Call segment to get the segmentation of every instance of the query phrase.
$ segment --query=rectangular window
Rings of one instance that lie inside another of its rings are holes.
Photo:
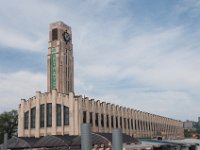
[[[64,125],[69,125],[69,107],[64,106]]]
[[[112,115],[111,117],[111,126],[113,129],[114,125],[114,119]]]
[[[49,103],[47,105],[47,114],[46,112],[47,116],[47,127],[51,127],[52,125],[52,105],[53,104]]]
[[[56,107],[56,122],[57,126],[61,126],[61,104],[57,104]]]
[[[128,125],[128,129],[130,129],[130,124],[129,119],[127,119]]]
[[[35,107],[31,109],[31,128],[35,128],[35,124],[36,114],[36,108]]]
[[[24,129],[28,129],[29,123],[29,111],[28,111],[24,113]]]
[[[107,127],[109,127],[109,115],[107,115]]]
[[[118,117],[116,117],[116,128],[118,128]]]
[[[96,113],[95,116],[95,125],[98,126],[98,113]]]
[[[43,128],[44,126],[44,117],[45,105],[43,104],[41,105],[40,106],[40,127]]]
[[[137,120],[134,121],[135,125],[135,130],[137,130]]]
[[[93,125],[93,114],[94,113],[90,112],[90,123],[92,127]]]
[[[126,118],[124,118],[124,127],[126,130]]]
[[[87,120],[86,115],[86,111],[83,111],[83,123],[86,123]]]
[[[101,126],[104,127],[104,116],[105,115],[101,114]]]
[[[58,29],[56,28],[54,29],[52,29],[52,41],[59,39],[58,38]]]
[[[120,126],[122,129],[122,117],[120,117]]]
[[[131,119],[131,128],[133,131],[133,119]]]

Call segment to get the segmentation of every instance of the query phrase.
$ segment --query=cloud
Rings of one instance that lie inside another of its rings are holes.
[[[35,95],[35,92],[40,90],[40,91],[44,92],[46,88],[46,75],[43,75],[45,74],[34,72],[36,73],[24,71],[17,71],[19,72],[7,73],[0,73],[0,94],[1,98],[0,113],[5,110],[16,109],[18,109],[18,106],[20,102],[20,99],[27,99]]]
[[[38,36],[35,40],[31,39],[30,38],[30,37],[26,35],[22,35],[21,33],[17,33],[16,31],[13,31],[9,29],[4,29],[0,28],[0,42],[1,46],[9,47],[10,48],[14,48],[16,49],[29,51],[38,52],[43,51],[41,50],[45,49],[44,45],[46,45],[46,38],[42,35],[38,35]]]
[[[0,11],[1,17],[0,24],[0,47],[7,47],[15,48],[16,51],[31,52],[47,52],[48,34],[48,27],[49,23],[61,20],[72,26],[75,63],[75,93],[106,101],[132,107],[141,110],[160,114],[174,118],[180,119],[193,118],[197,117],[199,93],[200,88],[199,69],[200,64],[199,53],[200,44],[198,40],[200,37],[198,17],[199,4],[198,0],[185,0],[181,2],[166,3],[166,5],[162,5],[164,10],[160,10],[159,3],[153,3],[155,7],[148,6],[140,2],[135,2],[133,7],[133,3],[113,0],[97,1],[98,0],[91,1],[87,0],[81,1],[41,1],[37,0],[31,1],[21,0],[20,3],[16,0],[12,1],[0,1]],[[46,76],[39,72],[35,74],[26,70],[17,72],[3,73],[4,69],[1,69],[0,78],[0,95],[2,104],[9,104],[3,99],[8,99],[16,105],[20,102],[14,100],[33,96],[36,90],[40,90],[45,91],[46,83]],[[190,111],[191,115],[184,113],[183,109],[191,107]],[[3,53],[7,58],[14,59],[7,56],[7,53]],[[34,70],[30,66],[29,70]],[[197,104],[194,108],[192,104]],[[46,62],[46,56],[43,61]],[[156,8],[156,11],[152,10]]]
[[[175,8],[176,8],[176,12],[179,14],[185,14],[189,13],[191,17],[198,17],[200,14],[199,7],[200,9],[200,1],[196,0],[183,0],[182,2],[177,4]]]

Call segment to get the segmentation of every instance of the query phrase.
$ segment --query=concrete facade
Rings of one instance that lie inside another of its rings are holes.
[[[37,92],[35,96],[27,100],[21,100],[21,103],[19,107],[18,137],[39,137],[49,135],[63,135],[67,134],[72,135],[80,135],[80,127],[81,123],[91,123],[92,127],[91,128],[93,132],[108,133],[112,133],[112,128],[121,128],[123,133],[136,137],[142,137],[151,138],[161,136],[164,138],[183,138],[183,123],[180,121],[144,112],[134,109],[124,107],[100,101],[100,100],[89,99],[88,97],[76,96],[72,93],[68,94],[58,93],[55,89],[50,93],[45,93]],[[52,127],[47,127],[46,122],[47,115],[47,111],[45,111],[45,124],[43,128],[40,128],[40,105],[47,104],[52,102]],[[61,126],[56,126],[56,121],[58,116],[56,114],[56,104],[69,107],[69,125],[64,125],[63,120],[64,113],[62,108],[61,113]],[[35,128],[31,128],[31,109],[35,107],[36,109],[35,124]],[[28,125],[28,129],[24,129],[24,115],[27,111],[29,115]]]
[[[183,138],[183,123],[180,121],[156,115],[146,112],[144,112],[134,109],[108,103],[98,100],[90,99],[87,97],[78,96],[74,94],[74,70],[72,40],[72,35],[71,28],[62,22],[57,22],[50,25],[49,32],[49,42],[47,59],[48,63],[47,84],[47,93],[36,92],[35,96],[27,100],[21,100],[18,113],[18,137],[39,137],[49,135],[80,135],[80,127],[81,123],[91,123],[93,132],[107,133],[111,133],[113,128],[121,128],[123,133],[136,137],[142,137],[151,138],[161,136],[164,138]]]

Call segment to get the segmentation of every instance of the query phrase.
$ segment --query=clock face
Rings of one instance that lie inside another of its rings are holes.
[[[71,40],[69,33],[66,31],[63,33],[64,42],[65,40],[66,44]]]

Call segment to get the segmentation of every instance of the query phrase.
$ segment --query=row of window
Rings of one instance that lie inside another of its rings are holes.
[[[45,111],[46,113],[46,127],[53,127],[52,126],[52,104],[50,103],[46,103],[48,104],[41,104],[40,107],[39,111],[40,115],[39,117],[40,119],[40,128],[41,128],[45,127]],[[63,125],[69,125],[69,107],[64,106],[62,107],[61,108],[61,104],[57,104],[56,107],[56,124],[57,126],[61,126],[62,124],[62,108],[63,110]],[[35,128],[36,122],[36,107],[32,107],[30,111],[30,128]],[[24,128],[27,129],[29,128],[29,111],[28,111],[24,113]]]
[[[122,128],[122,121],[124,124],[124,129],[144,130],[161,131],[168,130],[166,131],[175,130],[175,128],[174,126],[166,125],[158,123],[152,123],[140,120],[135,120],[127,118],[119,117],[119,119],[118,121],[118,117],[112,116],[109,118],[109,115],[106,115],[104,116],[104,114],[95,113],[94,115],[95,119],[94,121],[95,125],[96,126],[98,127],[100,122],[102,127],[109,127],[109,119],[112,119],[111,120],[111,125],[112,129],[114,126],[114,118],[115,120],[115,127],[118,128]],[[93,112],[89,112],[89,122],[93,127]],[[83,111],[83,123],[86,123],[87,121],[87,112],[85,111]],[[106,117],[107,118],[105,118],[106,122],[104,122],[104,117]],[[100,121],[99,119],[100,116]],[[119,123],[117,122],[119,121]]]

